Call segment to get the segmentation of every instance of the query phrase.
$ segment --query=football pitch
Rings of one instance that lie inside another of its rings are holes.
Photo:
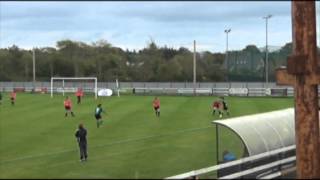
[[[211,122],[220,118],[211,114],[211,103],[218,97],[200,96],[196,97],[176,96],[159,96],[161,103],[161,118],[156,117],[152,105],[153,96],[135,96],[127,95],[119,97],[115,96],[95,99],[91,95],[83,98],[82,104],[77,105],[75,95],[71,95],[75,117],[64,117],[63,95],[55,95],[53,99],[47,94],[29,94],[17,93],[16,106],[11,106],[8,94],[4,94],[3,100],[0,106],[0,178],[128,178],[132,179],[139,178],[163,178],[193,170],[215,165],[216,161],[215,129]],[[225,97],[231,112],[230,117],[259,113],[293,107],[293,98],[247,97]],[[79,162],[79,149],[74,134],[77,127],[81,121],[88,132],[88,162]],[[239,150],[240,143],[236,136],[224,131],[224,136],[229,138],[226,147],[233,150],[238,157],[243,152]],[[102,115],[104,123],[100,128],[96,128],[96,121],[94,117],[94,109],[99,102],[107,113]]]

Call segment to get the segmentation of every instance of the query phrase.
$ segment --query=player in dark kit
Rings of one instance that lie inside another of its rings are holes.
[[[100,125],[101,126],[103,122],[102,119],[102,115],[101,117],[102,112],[104,112],[101,106],[101,104],[98,104],[98,105],[95,110],[95,116],[97,124],[97,127],[98,129]]]
[[[229,109],[227,104],[224,98],[225,97],[221,97],[223,107],[223,111],[225,111],[229,117]]]
[[[86,161],[88,156],[87,153],[87,138],[86,140],[87,131],[83,126],[83,124],[79,124],[79,126],[75,134],[75,136],[77,139],[78,145],[79,143],[80,153],[80,161],[83,162],[81,161]]]

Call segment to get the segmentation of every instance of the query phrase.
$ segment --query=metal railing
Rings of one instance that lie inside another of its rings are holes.
[[[204,174],[220,170],[230,167],[243,164],[247,162],[256,161],[260,160],[258,159],[266,158],[271,156],[276,155],[290,151],[295,150],[296,146],[292,144],[292,146],[285,147],[278,149],[270,151],[256,155],[229,162],[218,165],[213,166],[196,170],[173,176],[171,176],[164,179],[184,179],[192,177],[196,177]],[[275,161],[271,163],[266,164],[246,170],[239,172],[238,172],[221,177],[223,179],[228,179],[239,178],[239,177],[253,173],[271,168],[277,166],[284,164],[295,162],[296,157],[295,156],[291,156],[286,158]],[[281,175],[281,172],[276,175]]]
[[[293,87],[287,86],[278,86],[274,83],[269,83],[268,89],[264,83],[246,83],[232,82],[228,83],[202,82],[198,82],[196,88],[197,94],[218,95],[228,95],[231,88],[232,89],[247,89],[248,93],[246,94],[237,94],[235,95],[248,96],[294,96],[294,91]],[[152,91],[152,93],[156,92],[160,94],[182,94],[186,95],[189,91],[193,93],[193,87],[192,83],[188,82],[119,82],[120,93],[122,92],[133,93],[133,88],[137,89],[141,89],[146,88],[141,92],[145,93]],[[50,82],[35,82],[37,83],[29,82],[0,82],[0,91],[9,92],[16,88],[24,88],[28,92],[32,91],[33,88],[45,88],[50,89]],[[80,87],[89,92],[94,86],[94,82],[65,82],[65,87],[75,88]],[[97,88],[99,89],[103,88],[116,89],[116,82],[97,82]],[[53,87],[61,87],[63,86],[61,82],[57,82]],[[180,89],[180,93],[177,93],[178,89]],[[318,89],[320,95],[320,86]]]

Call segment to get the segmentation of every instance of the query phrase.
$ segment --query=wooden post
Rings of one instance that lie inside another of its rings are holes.
[[[279,84],[293,85],[295,90],[295,123],[296,145],[297,169],[297,179],[305,179],[320,178],[320,136],[319,129],[318,98],[318,93],[317,84],[320,84],[320,71],[319,69],[320,59],[317,60],[316,37],[316,24],[315,1],[292,1],[293,52],[292,56],[288,57],[287,68],[278,69],[276,73],[277,82]]]

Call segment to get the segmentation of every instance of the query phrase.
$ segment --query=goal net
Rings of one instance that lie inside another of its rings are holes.
[[[94,93],[95,95],[95,99],[97,99],[97,78],[95,77],[51,77],[51,84],[50,88],[51,96],[52,98],[54,93],[62,93],[64,97],[65,93],[75,93],[78,89],[82,89],[83,92],[88,93]]]

